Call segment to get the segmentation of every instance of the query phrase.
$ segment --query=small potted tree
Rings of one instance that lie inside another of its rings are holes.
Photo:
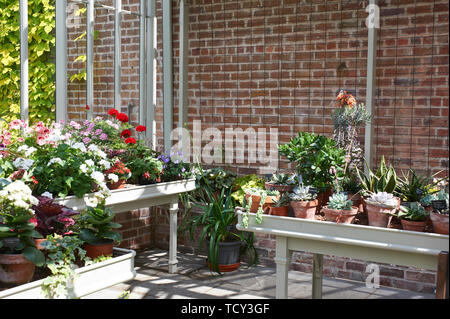
[[[389,218],[394,215],[397,209],[398,205],[398,199],[393,194],[385,192],[378,192],[373,194],[368,198],[365,201],[366,208],[368,216],[368,221],[370,226],[383,227],[387,227],[389,222]]]
[[[318,204],[318,200],[316,199],[317,195],[315,192],[311,192],[309,186],[305,186],[301,183],[298,187],[294,188],[293,193],[289,194],[290,204],[296,217],[299,218],[311,219],[315,219],[315,215]]]
[[[122,239],[121,235],[113,229],[121,228],[121,225],[112,221],[115,215],[110,208],[105,208],[105,201],[104,197],[99,199],[95,199],[86,207],[85,211],[80,214],[80,226],[79,235],[80,239],[84,241],[83,249],[86,250],[86,256],[94,259],[100,256],[112,256],[114,243],[120,243]]]
[[[349,200],[346,194],[337,193],[332,195],[329,199],[328,204],[321,209],[324,214],[324,216],[327,221],[331,221],[339,223],[351,224],[356,216],[358,212],[358,207],[352,206],[353,202]]]
[[[283,193],[278,199],[274,200],[273,205],[270,206],[266,208],[266,212],[270,215],[281,216],[288,216],[290,199],[289,198],[289,194],[287,193]]]
[[[403,229],[406,230],[416,231],[423,232],[425,229],[427,219],[430,213],[424,209],[422,205],[418,202],[411,202],[408,207],[401,205],[398,213],[398,217],[400,218]]]
[[[45,261],[44,254],[36,248],[34,238],[42,238],[42,235],[35,230],[34,213],[31,206],[38,204],[38,200],[33,196],[30,188],[21,181],[17,180],[11,183],[3,179],[0,185],[0,282],[13,285],[21,284],[29,282],[32,278],[35,270],[35,266],[42,266]]]

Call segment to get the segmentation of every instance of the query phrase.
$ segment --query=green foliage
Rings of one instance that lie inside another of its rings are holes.
[[[279,199],[275,200],[274,199],[273,207],[281,207],[288,206],[290,202],[290,199],[288,193],[282,193],[284,194],[280,196]]]
[[[29,25],[28,29],[29,63],[29,95],[30,121],[45,121],[54,119],[55,106],[54,102],[55,86],[55,66],[52,55],[55,44],[55,12],[54,5],[56,0],[28,0],[28,15]],[[19,18],[19,0],[0,0],[0,116],[9,121],[20,116],[20,41]]]
[[[395,170],[391,165],[387,167],[384,156],[383,156],[380,163],[378,170],[374,173],[368,167],[368,175],[366,175],[356,167],[357,174],[360,180],[364,195],[369,195],[373,193],[384,192],[393,193],[396,188],[398,180]]]
[[[233,192],[231,195],[239,205],[243,205],[244,199],[245,194],[247,189],[257,188],[262,190],[266,189],[264,188],[265,183],[264,179],[260,177],[255,174],[248,175],[244,175],[236,178],[233,184]]]
[[[423,176],[417,175],[415,171],[411,169],[409,169],[406,174],[402,171],[402,177],[398,179],[397,187],[394,192],[405,202],[419,202],[425,195],[429,195],[438,192],[438,188],[435,188],[441,180],[437,180],[434,182],[430,181],[433,179]]]
[[[334,167],[339,175],[343,173],[345,161],[345,151],[337,147],[335,141],[327,137],[306,132],[299,132],[298,136],[292,139],[289,143],[279,146],[279,153],[284,156],[290,161],[296,164],[297,174],[302,176],[302,182],[317,188],[321,191],[331,186],[334,178],[330,173],[330,169]]]
[[[289,195],[291,201],[311,201],[317,198],[317,194],[310,191],[310,186],[305,186],[302,184],[298,185],[300,186],[294,188],[292,193],[290,194]]]
[[[328,205],[327,205],[329,209],[342,210],[350,210],[353,204],[352,200],[349,200],[345,194],[340,193],[338,194],[334,194],[329,198]]]
[[[269,181],[270,184],[277,185],[295,185],[298,183],[297,176],[296,174],[286,174],[280,173],[276,172],[278,173],[274,173]]]
[[[410,202],[409,207],[401,205],[398,214],[399,219],[400,218],[405,219],[413,221],[424,221],[428,217],[429,213],[424,209],[420,203],[416,202]]]

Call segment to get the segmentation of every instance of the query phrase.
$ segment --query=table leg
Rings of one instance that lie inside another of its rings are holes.
[[[170,227],[169,250],[169,260],[168,265],[169,269],[169,273],[175,273],[177,270],[177,262],[178,264],[177,257],[177,221],[178,205],[178,201],[169,204],[169,215],[170,213],[169,219]]]
[[[276,267],[276,299],[287,299],[288,295],[288,272],[290,263],[290,259],[292,252],[289,251],[287,243],[288,239],[287,237],[276,236],[276,255],[275,259]]]
[[[323,265],[323,255],[321,254],[313,254],[313,260],[312,281],[312,299],[322,299],[322,287]]]
[[[448,252],[444,252],[442,251],[438,256],[438,267],[437,271],[436,292],[436,299],[448,299],[449,297],[448,289],[449,273],[449,263]]]

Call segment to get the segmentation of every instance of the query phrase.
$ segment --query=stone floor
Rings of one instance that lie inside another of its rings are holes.
[[[127,294],[127,298],[132,299],[275,299],[275,268],[260,266],[248,268],[243,265],[237,271],[225,273],[221,276],[210,272],[205,263],[205,258],[190,254],[178,253],[178,272],[170,275],[167,271],[168,256],[167,251],[155,249],[136,253],[135,262],[135,268],[138,275],[131,281],[113,286],[85,297],[87,299],[118,299],[123,293]],[[434,295],[413,292],[385,287],[368,289],[362,282],[329,278],[323,278],[323,299],[433,299]],[[311,274],[294,271],[289,271],[289,290],[288,295],[290,299],[311,299]]]

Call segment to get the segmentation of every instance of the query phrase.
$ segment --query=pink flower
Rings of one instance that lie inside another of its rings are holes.
[[[38,136],[37,139],[37,144],[41,146],[45,144],[45,138],[42,136]]]
[[[95,131],[95,135],[99,135],[102,134],[102,129],[98,129]]]
[[[81,127],[80,124],[74,121],[71,121],[69,124],[74,128],[78,130]]]
[[[107,139],[108,138],[107,134],[103,133],[102,133],[99,138],[99,139],[103,141]]]
[[[11,120],[10,127],[12,129],[21,129],[19,128],[23,127],[24,122],[20,120],[16,119],[12,121]]]
[[[83,142],[86,144],[87,144],[92,140],[88,137],[84,137],[86,138],[83,138]]]

